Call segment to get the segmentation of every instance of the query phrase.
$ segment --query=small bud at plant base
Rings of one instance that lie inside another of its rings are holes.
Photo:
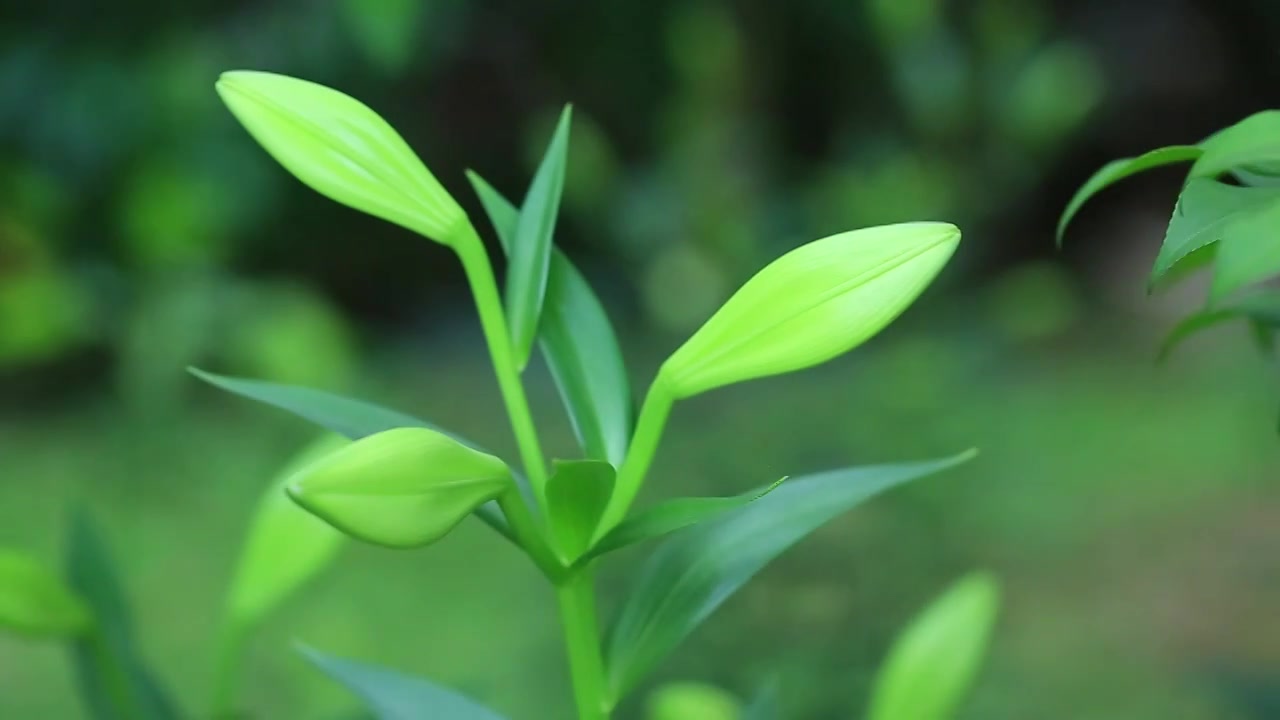
[[[955,225],[936,222],[918,222],[860,229],[811,242],[780,257],[749,280],[662,366],[661,377],[674,397],[688,397],[727,384],[798,370],[824,362],[852,349],[877,333],[907,308],[930,283],[952,255],[961,237]]]
[[[226,105],[253,137],[288,171],[314,190],[342,204],[402,226],[443,244],[451,244],[453,231],[465,218],[465,213],[428,170],[404,140],[382,117],[360,102],[340,92],[318,84],[286,76],[254,71],[231,71],[223,74],[215,86]]]
[[[85,632],[91,626],[91,615],[86,605],[55,575],[46,567],[35,559],[25,554],[7,550],[0,550],[0,630],[8,630],[30,636],[60,638],[75,637]]]
[[[286,482],[287,492],[299,505],[355,538],[388,547],[405,548],[429,544],[441,538],[479,506],[501,495],[514,485],[510,471],[501,460],[468,447],[442,433],[425,428],[407,427],[381,432],[356,441],[306,466]]]

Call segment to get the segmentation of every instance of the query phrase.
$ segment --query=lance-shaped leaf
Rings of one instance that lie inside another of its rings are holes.
[[[74,593],[46,566],[30,555],[18,551],[0,548],[0,631],[9,631],[33,637],[61,638],[76,637],[88,630],[91,624],[91,615],[85,603]]]
[[[615,332],[600,302],[583,276],[560,249],[553,249],[546,295],[539,332],[539,346],[554,379],[581,447],[588,457],[608,461],[617,468],[625,458],[630,437],[633,408],[632,396],[622,355]],[[521,213],[477,174],[469,172],[468,176],[489,217],[502,246],[509,255]]]
[[[1232,221],[1225,230],[1219,244],[1210,293],[1210,301],[1218,301],[1253,283],[1261,281],[1280,273],[1280,189],[1267,188],[1275,195],[1272,202]],[[1241,190],[1263,190],[1259,188],[1241,188]]]
[[[480,506],[515,488],[510,471],[500,459],[473,449],[437,431],[419,428],[397,428],[363,438],[307,465],[285,483],[289,495],[303,507],[351,536],[379,545],[402,548],[426,545],[439,539]]]
[[[976,454],[970,451],[948,459],[924,462],[842,469],[791,479],[773,492],[722,517],[675,533],[661,544],[642,567],[607,636],[606,659],[609,690],[615,703],[739,588],[777,555],[821,526],[885,489],[956,466]]]
[[[597,460],[556,461],[547,485],[547,503],[549,522],[557,549],[563,561],[571,563],[585,552],[612,493],[616,476],[614,468],[606,462]]]
[[[501,716],[476,702],[454,691],[425,680],[373,665],[335,657],[307,648],[300,649],[308,660],[359,697],[377,720],[504,720]]]
[[[86,511],[78,509],[71,517],[66,563],[67,578],[72,589],[88,606],[93,617],[93,631],[76,640],[71,649],[81,696],[91,717],[97,720],[175,720],[182,715],[136,647],[130,608],[104,540]]]
[[[1280,188],[1238,187],[1207,179],[1197,179],[1189,182],[1180,196],[1168,226],[1163,244],[1153,267],[1150,283],[1154,284],[1178,266],[1189,261],[1195,252],[1227,237],[1239,223],[1280,202]]]
[[[395,130],[373,110],[345,94],[318,84],[277,74],[249,71],[224,72],[216,85],[219,95],[248,132],[283,166],[306,185],[337,202],[397,224],[443,244],[451,244],[455,228],[465,221],[465,214]]]
[[[1200,143],[1203,153],[1190,170],[1189,178],[1210,178],[1238,168],[1280,161],[1280,110],[1267,110],[1252,115],[1237,123],[1214,134]]]
[[[352,440],[399,427],[414,427],[431,429],[447,435],[473,448],[480,449],[474,443],[453,435],[430,423],[403,413],[365,402],[314,389],[218,375],[193,368],[187,368],[193,375],[223,390],[285,411]],[[497,506],[490,504],[476,509],[477,516],[488,525],[511,541],[517,541]],[[522,478],[516,477],[524,493]]]
[[[946,720],[951,717],[973,684],[983,659],[998,611],[999,593],[995,580],[985,573],[975,573],[961,580],[923,611],[898,638],[878,674],[867,720]]]
[[[505,303],[514,349],[519,365],[522,369],[528,361],[537,332],[548,280],[553,236],[564,182],[572,107],[566,105],[549,145],[522,204],[514,239],[510,246]]]
[[[1179,145],[1165,147],[1150,151],[1139,156],[1114,160],[1105,165],[1086,181],[1071,199],[1061,217],[1057,227],[1057,243],[1061,245],[1064,234],[1069,224],[1082,207],[1095,195],[1113,184],[1140,172],[1162,166],[1194,160],[1201,156],[1202,150],[1196,146]]]
[[[714,518],[741,507],[767,494],[787,479],[783,478],[770,485],[731,497],[687,497],[668,500],[632,515],[604,535],[581,560],[583,562],[631,545],[653,539]]]
[[[1160,350],[1159,359],[1162,361],[1168,358],[1176,347],[1192,336],[1202,331],[1233,320],[1242,319],[1248,320],[1259,334],[1264,334],[1280,327],[1280,290],[1264,290],[1252,295],[1236,299],[1227,304],[1191,315],[1184,319],[1173,328],[1166,337]]]
[[[661,367],[660,377],[676,398],[688,397],[727,384],[806,368],[836,357],[872,337],[908,307],[944,266],[960,241],[960,231],[950,223],[917,222],[869,228],[836,235],[801,246],[771,263],[747,282]]]

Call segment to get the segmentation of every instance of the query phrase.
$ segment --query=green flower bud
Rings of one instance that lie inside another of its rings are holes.
[[[648,697],[648,720],[690,720],[694,718],[701,720],[738,720],[741,716],[741,703],[731,694],[715,686],[700,683],[686,682],[675,682],[660,687]]]
[[[92,623],[91,614],[85,603],[45,566],[27,554],[0,549],[0,629],[6,629],[26,635],[41,637],[74,637],[86,632]]]
[[[224,72],[215,87],[225,103],[250,134],[286,169],[305,184],[337,202],[397,224],[442,243],[451,244],[454,228],[465,219],[465,214],[394,129],[374,111],[353,98],[325,86],[277,74],[249,71]]]
[[[780,257],[755,275],[716,312],[713,317],[664,363],[660,376],[675,398],[687,397],[731,383],[793,371],[819,364],[850,350],[877,333],[909,306],[944,266],[960,241],[960,232],[954,225],[936,222],[916,222],[869,228],[843,233],[806,244]]]
[[[299,505],[355,538],[398,549],[425,545],[440,539],[479,506],[501,495],[514,485],[510,471],[501,460],[468,447],[440,432],[423,428],[405,427],[372,434],[321,458],[296,473],[286,483],[287,492]]]

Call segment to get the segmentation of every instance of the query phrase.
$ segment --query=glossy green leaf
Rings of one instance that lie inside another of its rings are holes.
[[[848,351],[875,335],[909,306],[941,270],[960,242],[960,230],[948,223],[920,222],[868,228],[836,235],[801,246],[771,263],[740,288],[660,369],[660,379],[677,399],[687,397],[727,384],[798,370],[824,362]]]
[[[999,594],[996,582],[987,574],[975,573],[959,581],[923,611],[899,637],[879,672],[873,691],[868,720],[948,720],[967,694],[980,668],[998,612]]]
[[[452,243],[456,228],[465,222],[465,214],[395,130],[375,112],[357,100],[335,90],[307,81],[265,72],[235,71],[224,73],[216,84],[219,95],[248,132],[283,166],[306,185],[337,202],[397,224],[443,244]]]
[[[9,631],[33,637],[50,638],[67,638],[82,635],[91,627],[92,619],[87,606],[51,569],[26,553],[0,548],[0,631]]]
[[[631,516],[607,533],[582,560],[588,560],[625,547],[669,534],[676,531],[714,518],[741,507],[763,496],[777,488],[787,478],[783,478],[768,486],[759,488],[740,495],[727,497],[686,497],[665,501]]]
[[[351,444],[346,438],[334,435],[324,435],[301,450],[267,487],[259,502],[242,551],[228,597],[229,620],[235,628],[242,630],[260,622],[289,596],[330,564],[343,545],[344,536],[333,527],[299,507],[286,496],[285,483],[305,467]]]
[[[1280,328],[1280,290],[1266,289],[1252,295],[1236,299],[1227,304],[1187,316],[1173,328],[1166,337],[1161,348],[1159,357],[1163,362],[1184,341],[1202,331],[1230,321],[1242,319],[1249,320],[1257,328]]]
[[[693,682],[672,682],[664,685],[655,690],[648,698],[646,720],[739,720],[741,712],[741,702],[729,692],[712,685]]]
[[[410,676],[378,666],[330,656],[308,648],[300,648],[303,655],[321,670],[359,697],[378,720],[504,720],[501,716],[459,693],[426,680]]]
[[[1249,285],[1269,278],[1280,272],[1280,189],[1271,189],[1275,199],[1268,204],[1231,222],[1219,242],[1209,300],[1216,302]]]
[[[1195,160],[1201,155],[1202,151],[1198,146],[1180,146],[1161,147],[1136,157],[1118,159],[1107,163],[1085,182],[1071,199],[1061,217],[1057,227],[1057,241],[1060,246],[1064,235],[1070,222],[1088,200],[1111,185],[1140,172],[1162,166]]]
[[[298,504],[346,533],[367,542],[395,548],[417,547],[437,541],[481,505],[493,500],[515,486],[510,471],[500,459],[465,446],[447,435],[424,428],[395,428],[363,438],[308,464],[286,481],[287,492]]]
[[[587,550],[596,527],[613,491],[616,474],[615,469],[607,462],[596,460],[556,461],[546,489],[548,513],[556,547],[565,562],[573,562]]]
[[[1190,170],[1189,178],[1212,178],[1237,168],[1280,161],[1280,111],[1269,110],[1260,112],[1216,133],[1199,144],[1203,153]]]
[[[505,303],[514,348],[519,366],[523,368],[530,356],[537,333],[548,281],[553,238],[565,176],[571,116],[571,107],[566,105],[549,145],[522,204],[515,236],[510,246]]]
[[[553,249],[539,333],[539,345],[564,403],[580,445],[587,456],[620,466],[626,454],[631,432],[633,401],[624,363],[615,332],[600,302],[582,275],[561,251]],[[467,173],[505,250],[513,243],[520,212],[476,173]]]
[[[974,450],[944,460],[842,469],[792,479],[765,496],[712,521],[693,526],[668,537],[646,561],[612,625],[606,645],[607,680],[613,700],[618,700],[659,663],[691,632],[773,558],[821,526],[878,493],[905,482],[945,470],[974,457]]]
[[[94,618],[93,631],[74,642],[72,652],[81,696],[93,720],[176,720],[181,714],[140,654],[135,645],[131,612],[104,540],[86,512],[79,511],[72,514],[67,553],[67,575],[70,586],[88,606]]]
[[[1280,200],[1280,189],[1243,187],[1228,185],[1212,180],[1198,179],[1190,181],[1181,194],[1167,229],[1164,241],[1153,268],[1150,283],[1155,283],[1196,251],[1215,243],[1227,236],[1240,220],[1247,218]]]
[[[285,411],[352,440],[399,427],[414,427],[431,429],[450,436],[467,445],[480,450],[475,444],[451,434],[432,424],[406,414],[361,401],[314,389],[218,375],[193,368],[187,368],[193,375],[223,390]],[[484,522],[512,542],[517,541],[497,506],[490,504],[477,509],[476,514]],[[523,479],[516,477],[524,492]]]

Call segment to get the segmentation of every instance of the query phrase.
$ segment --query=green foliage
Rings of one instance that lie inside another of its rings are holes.
[[[923,611],[899,637],[879,673],[867,718],[871,720],[949,720],[974,681],[984,656],[998,609],[998,587],[990,576],[978,572],[961,580]]]
[[[653,692],[648,699],[648,720],[740,720],[740,702],[732,695],[717,687],[700,683],[680,682],[665,685]]]
[[[47,567],[31,556],[12,550],[0,549],[0,629],[36,637],[65,638],[79,636],[89,629],[92,622],[90,614],[83,601],[78,597]]]
[[[1095,195],[1115,183],[1137,173],[1162,166],[1195,160],[1203,153],[1198,146],[1169,146],[1148,152],[1136,157],[1119,159],[1112,161],[1100,169],[1084,183],[1069,202],[1059,221],[1057,229],[1057,240],[1060,245],[1068,225],[1083,206]]]
[[[614,488],[617,471],[608,463],[596,460],[558,461],[547,483],[547,514],[556,545],[565,563],[573,563],[591,547],[591,540]]]

